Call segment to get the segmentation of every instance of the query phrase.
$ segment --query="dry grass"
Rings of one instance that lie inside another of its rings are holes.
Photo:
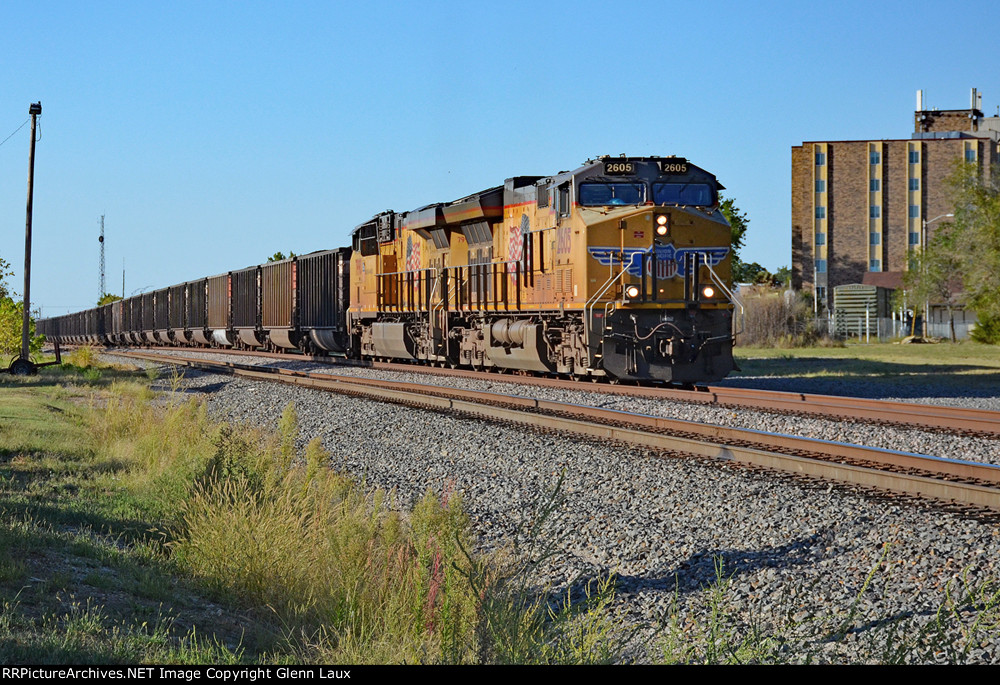
[[[755,347],[784,348],[838,344],[821,335],[814,327],[810,306],[800,295],[788,290],[777,290],[768,286],[753,286],[741,289],[740,294],[745,308],[742,332],[737,337],[737,344],[741,347]]]
[[[443,644],[469,644],[476,600],[462,574],[469,562],[461,547],[467,536],[467,521],[458,498],[443,502],[428,493],[407,516],[390,510],[382,491],[369,495],[328,468],[329,456],[316,441],[301,454],[295,452],[297,423],[293,406],[286,408],[276,435],[208,422],[202,405],[181,402],[161,411],[134,393],[119,392],[112,398],[94,426],[99,441],[110,446],[118,460],[130,464],[125,485],[149,502],[165,524],[163,530],[172,561],[223,599],[233,601],[263,617],[277,620],[300,658],[311,661],[393,662],[441,660]],[[448,660],[465,659],[452,651]]]

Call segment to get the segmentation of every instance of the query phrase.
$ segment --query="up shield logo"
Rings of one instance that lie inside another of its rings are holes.
[[[699,264],[706,262],[713,268],[721,262],[730,251],[730,247],[689,247],[677,249],[673,244],[664,246],[659,245],[655,247],[656,276],[659,279],[681,277],[686,275],[686,256],[690,254],[700,254]],[[642,276],[643,269],[647,275],[652,275],[654,261],[652,249],[636,248],[604,247],[588,247],[589,254],[604,266],[624,265],[629,274],[636,277]]]

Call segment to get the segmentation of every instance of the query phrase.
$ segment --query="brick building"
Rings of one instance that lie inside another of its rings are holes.
[[[923,109],[922,92],[918,92],[913,135],[904,139],[837,141],[809,141],[792,148],[792,283],[795,288],[813,291],[819,311],[831,310],[833,288],[841,285],[865,283],[894,289],[900,287],[910,254],[921,249],[937,226],[948,220],[953,210],[945,180],[957,159],[975,162],[986,175],[1000,160],[1000,117],[983,117],[980,95],[973,88],[970,109],[958,110]]]

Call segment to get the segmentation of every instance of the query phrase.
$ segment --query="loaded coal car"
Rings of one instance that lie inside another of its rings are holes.
[[[263,266],[265,297],[263,315],[264,326],[273,345],[286,349],[296,348],[315,354],[330,354],[345,355],[350,353],[350,333],[347,321],[349,303],[351,250],[346,248],[313,252],[280,262],[269,263]],[[274,288],[275,282],[282,287]]]
[[[171,286],[167,289],[168,299],[168,314],[167,321],[168,337],[174,344],[185,345],[190,342],[186,331],[187,307],[184,284]]]
[[[170,345],[173,341],[170,334],[169,313],[169,288],[164,288],[153,292],[154,313],[153,320],[153,340],[155,344]]]
[[[266,339],[261,323],[261,297],[260,266],[254,266],[230,272],[231,319],[232,337],[235,346],[245,349],[254,349],[264,346]]]
[[[188,282],[183,285],[186,308],[185,313],[185,338],[188,343],[195,346],[211,346],[211,334],[208,322],[207,278],[202,278],[197,280]]]

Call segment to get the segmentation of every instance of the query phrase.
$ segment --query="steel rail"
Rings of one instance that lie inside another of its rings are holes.
[[[386,401],[460,412],[471,415],[643,446],[657,450],[685,453],[878,489],[1000,511],[1000,467],[991,465],[751,430],[710,425],[532,398],[417,384],[351,378],[327,374],[155,354],[128,352],[125,356],[256,379],[281,382]]]
[[[700,386],[692,390],[678,388],[600,383],[586,384],[578,380],[497,373],[485,374],[481,371],[439,368],[416,364],[346,360],[341,358],[266,352],[212,349],[197,352],[255,356],[285,360],[304,361],[391,371],[419,373],[511,383],[536,385],[542,387],[686,402],[729,408],[747,408],[870,423],[881,423],[933,430],[950,434],[965,433],[1000,439],[1000,412],[990,410],[806,393],[787,392],[719,386]]]

